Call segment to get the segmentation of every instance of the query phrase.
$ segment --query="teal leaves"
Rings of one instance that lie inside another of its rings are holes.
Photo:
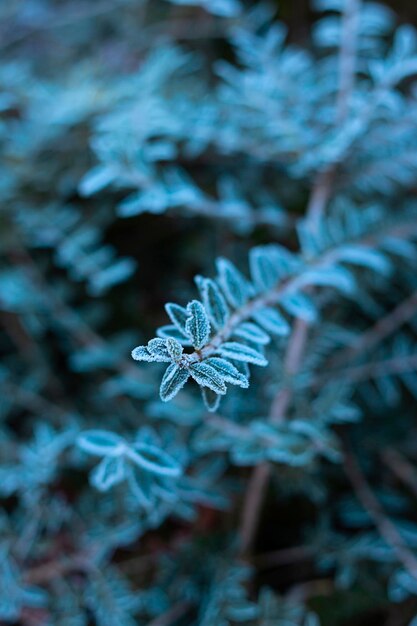
[[[202,303],[197,300],[194,300],[187,305],[187,312],[188,316],[185,324],[185,328],[187,333],[191,339],[194,347],[197,350],[207,344],[210,333],[210,323],[205,309]]]
[[[266,366],[268,362],[261,352],[259,352],[253,348],[241,343],[235,342],[226,342],[219,348],[218,352],[221,356],[235,360],[262,366]]]
[[[253,313],[253,317],[259,325],[265,329],[268,332],[274,335],[281,336],[285,336],[289,334],[290,330],[289,322],[275,309],[271,307],[265,307]]]
[[[115,486],[125,482],[131,487],[135,486],[137,496],[139,492],[144,496],[142,504],[146,504],[147,499],[144,494],[146,490],[146,484],[151,480],[150,476],[177,477],[182,473],[181,466],[169,454],[153,443],[146,441],[137,441],[131,444],[122,437],[106,430],[91,430],[83,433],[78,437],[77,444],[85,452],[90,455],[102,457],[101,462],[91,471],[90,482],[98,491],[105,492]],[[138,483],[145,485],[142,490],[138,490]],[[145,472],[145,477],[141,476]]]
[[[249,256],[250,271],[254,284],[258,291],[264,291],[273,288],[277,283],[280,278],[287,274],[288,266],[288,259],[292,257],[289,252],[280,246],[272,245],[260,246],[256,247],[251,250]]]
[[[249,386],[248,364],[264,366],[268,363],[262,351],[271,340],[271,335],[286,336],[289,331],[289,324],[285,317],[273,306],[259,306],[257,299],[275,288],[282,276],[287,275],[295,264],[294,256],[277,245],[255,247],[251,254],[251,272],[254,283],[250,282],[229,260],[222,258],[218,259],[216,281],[199,275],[195,280],[202,300],[194,299],[185,306],[170,302],[165,307],[171,323],[157,329],[158,337],[148,342],[147,346],[138,346],[131,352],[134,360],[168,363],[168,367],[163,375],[160,387],[160,397],[165,402],[172,400],[191,378],[197,383],[202,392],[204,401],[209,410],[216,410],[221,396],[226,395],[228,384],[244,388]]]
[[[386,256],[377,250],[376,250],[370,248],[344,244],[338,251],[338,256],[340,260],[351,264],[370,269],[383,275],[387,275],[391,272],[392,266],[390,262]]]
[[[142,468],[154,474],[165,476],[179,476],[181,473],[181,468],[170,455],[154,445],[147,443],[136,442],[127,450],[127,456],[140,468]]]
[[[332,287],[347,296],[351,296],[356,290],[356,282],[352,273],[347,269],[339,265],[334,264],[334,266],[311,269],[305,272],[300,282],[304,286],[308,285]]]
[[[294,292],[284,295],[281,301],[282,307],[290,314],[311,323],[316,321],[318,317],[317,311],[313,301],[309,296],[300,292]]]
[[[261,329],[258,325],[248,322],[239,325],[235,330],[233,335],[247,341],[262,345],[266,345],[270,342],[270,338],[268,334]]]
[[[167,303],[165,306],[166,311],[171,320],[171,321],[180,334],[186,339],[188,339],[188,333],[186,329],[186,322],[188,318],[188,313],[186,309],[177,304],[173,303]]]
[[[198,276],[196,279],[197,285],[201,294],[204,306],[211,322],[215,329],[220,329],[225,325],[230,315],[230,311],[225,299],[216,283],[210,279]]]
[[[232,307],[238,308],[244,305],[253,293],[253,288],[251,285],[233,264],[225,258],[219,258],[216,263],[218,272],[218,281],[222,289],[227,300]]]
[[[169,355],[175,362],[180,362],[183,352],[183,347],[179,342],[172,338],[167,338],[165,342],[166,348]]]
[[[222,376],[216,369],[206,362],[193,364],[190,368],[190,374],[201,387],[207,387],[219,395],[224,395],[226,392],[226,386]]]
[[[147,346],[139,346],[133,349],[131,354],[133,359],[138,361],[159,362],[170,362],[171,358],[165,345],[165,341],[159,338],[155,338],[148,342]]]
[[[242,388],[246,388],[250,385],[247,377],[240,373],[234,365],[229,361],[223,358],[214,357],[207,359],[205,363],[218,372],[224,381]]]
[[[204,404],[208,410],[208,411],[212,412],[216,411],[219,407],[221,398],[221,395],[214,392],[206,387],[203,387],[201,390]]]
[[[171,363],[165,372],[160,387],[160,396],[163,401],[166,402],[174,398],[186,383],[190,375],[187,369],[182,368],[175,363]]]
[[[123,457],[121,454],[118,456],[106,456],[101,462],[93,471],[90,478],[91,484],[98,490],[103,492],[108,490],[113,486],[118,484],[124,480],[125,476],[125,462]]]
[[[124,447],[124,442],[123,438],[116,434],[105,430],[90,430],[79,436],[77,442],[79,447],[89,454],[108,456],[118,456],[120,449]]]
[[[291,330],[291,317],[300,318],[313,325],[319,317],[312,287],[331,288],[350,296],[356,292],[357,280],[349,265],[362,267],[386,275],[390,270],[390,264],[381,252],[370,249],[368,244],[341,244],[337,252],[331,251],[318,260],[306,254],[305,259],[276,244],[256,246],[249,253],[250,281],[231,262],[223,258],[216,260],[217,275],[215,280],[201,276],[195,278],[201,300],[194,299],[185,306],[169,302],[165,308],[172,324],[158,328],[158,337],[132,350],[132,357],[137,360],[169,363],[160,386],[160,397],[165,402],[172,400],[191,378],[200,386],[206,407],[213,412],[218,408],[220,397],[227,393],[227,384],[247,388],[249,384],[249,365],[266,366],[268,361],[263,351],[273,337],[286,338]]]

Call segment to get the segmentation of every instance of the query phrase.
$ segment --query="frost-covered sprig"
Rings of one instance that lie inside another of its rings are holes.
[[[227,391],[227,383],[244,388],[249,386],[249,365],[266,366],[268,362],[263,353],[272,336],[286,337],[291,328],[288,316],[296,316],[312,323],[317,319],[318,313],[314,301],[306,292],[310,286],[331,287],[351,297],[357,288],[352,266],[364,267],[384,276],[391,272],[391,262],[387,254],[393,251],[393,242],[413,237],[417,228],[415,221],[410,224],[347,243],[338,242],[337,247],[331,247],[307,262],[303,257],[275,244],[255,247],[249,252],[250,281],[231,262],[223,258],[217,259],[217,276],[215,280],[197,275],[196,282],[202,299],[191,301],[186,308],[172,302],[166,305],[166,311],[172,323],[157,329],[158,337],[150,340],[146,346],[138,346],[132,352],[132,357],[139,361],[170,363],[159,386],[162,401],[169,401],[181,390],[191,377],[200,386],[207,408],[213,411],[217,409],[220,399]],[[184,352],[184,347],[193,347],[193,352]]]
[[[159,329],[157,338],[150,340],[147,346],[140,346],[131,351],[134,360],[164,362],[170,363],[163,377],[160,390],[161,400],[168,401],[174,397],[191,376],[202,389],[204,400],[211,411],[217,407],[220,397],[227,392],[227,383],[244,388],[249,386],[248,364],[267,366],[267,361],[263,352],[264,346],[269,343],[271,334],[283,336],[289,333],[289,323],[282,314],[269,306],[268,291],[285,275],[289,273],[297,258],[278,246],[256,247],[251,254],[251,267],[252,281],[247,280],[231,262],[222,258],[217,261],[218,276],[216,280],[199,276],[195,278],[202,300],[193,300],[185,307],[169,302],[165,308],[172,323]],[[184,352],[184,347],[194,347],[194,352]]]
[[[143,440],[130,443],[120,436],[112,432],[104,430],[89,430],[81,434],[78,439],[78,446],[88,454],[101,457],[101,461],[92,472],[90,478],[91,484],[99,490],[104,492],[117,485],[126,482],[133,495],[143,506],[148,507],[153,503],[155,489],[170,488],[169,481],[176,478],[182,474],[182,469],[175,459],[154,442],[150,442],[146,432]]]

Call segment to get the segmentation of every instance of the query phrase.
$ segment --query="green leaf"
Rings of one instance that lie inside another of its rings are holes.
[[[213,412],[217,410],[220,404],[221,398],[222,396],[216,393],[207,387],[202,387],[201,391],[204,403],[207,409],[211,412]]]
[[[249,386],[249,382],[246,376],[240,373],[235,366],[225,359],[217,357],[210,357],[204,362],[212,367],[220,374],[224,381],[241,387],[246,388]]]
[[[172,457],[161,449],[153,445],[145,443],[137,442],[129,449],[127,456],[138,466],[150,472],[165,476],[179,476],[181,473],[181,467]]]
[[[340,266],[312,269],[308,271],[301,277],[300,276],[299,284],[303,286],[311,285],[320,286],[330,286],[340,291],[346,295],[352,295],[356,289],[356,283],[352,273],[345,268]]]
[[[226,342],[220,346],[218,352],[221,356],[232,359],[262,366],[266,366],[268,362],[262,354],[253,348],[237,342]]]
[[[113,486],[120,483],[125,477],[125,459],[121,456],[114,457],[108,456],[103,459],[91,474],[90,479],[91,484],[99,490],[103,492],[108,490]]]
[[[189,337],[185,337],[183,333],[178,330],[177,326],[173,325],[165,325],[157,329],[157,335],[162,338],[172,338],[179,342],[182,346],[191,346],[192,343]]]
[[[385,255],[380,252],[364,246],[345,245],[337,250],[338,259],[339,259],[348,263],[365,267],[383,275],[389,275],[392,269],[392,265]]]
[[[242,339],[258,344],[263,345],[267,345],[271,340],[268,334],[257,325],[249,322],[246,322],[241,324],[234,330],[233,335]]]
[[[173,338],[167,338],[165,341],[167,350],[169,355],[172,359],[173,360],[177,362],[181,359],[183,352],[183,348],[181,344],[175,339]]]
[[[281,275],[279,260],[279,255],[277,255],[275,246],[259,246],[252,249],[249,254],[249,260],[251,276],[254,283],[260,292],[269,290],[274,287],[275,287]]]
[[[117,456],[119,455],[124,444],[123,438],[116,434],[105,430],[90,430],[83,433],[77,438],[77,445],[86,452],[100,456]]]
[[[131,351],[131,355],[134,360],[141,361],[153,362],[155,360],[151,354],[149,352],[146,346],[137,346]]]
[[[155,338],[150,340],[147,345],[149,353],[159,362],[171,362],[171,357],[166,345],[166,340],[159,338]]]
[[[90,196],[100,191],[114,181],[117,176],[117,171],[105,165],[98,165],[92,169],[84,176],[79,185],[79,191],[82,196]]]
[[[146,508],[150,507],[153,501],[151,486],[151,476],[149,472],[144,472],[136,465],[130,465],[127,469],[126,473],[129,486],[132,493],[140,504]]]
[[[183,388],[189,377],[189,373],[187,369],[181,368],[176,364],[172,363],[165,372],[160,387],[160,397],[165,403],[175,397],[179,391]]]
[[[226,393],[226,386],[222,376],[211,366],[205,362],[202,362],[191,365],[189,369],[191,375],[198,384],[203,387],[207,387],[218,394],[223,395]]]
[[[132,358],[137,361],[160,362],[165,362],[169,363],[172,360],[165,344],[165,340],[161,338],[154,338],[148,342],[147,346],[139,346],[133,349],[131,353]]]
[[[215,329],[220,329],[224,327],[230,315],[229,309],[225,299],[216,283],[211,279],[200,277],[195,278],[201,294],[204,306]]]
[[[281,306],[290,314],[294,316],[302,319],[308,322],[313,322],[317,320],[318,314],[313,301],[306,295],[300,292],[284,294],[280,302]]]
[[[252,316],[258,324],[264,328],[267,331],[278,336],[284,336],[288,335],[290,331],[290,327],[287,321],[277,310],[270,307],[266,307],[254,312]]]
[[[191,338],[194,346],[198,350],[208,343],[210,332],[210,323],[204,307],[198,300],[194,300],[188,304],[187,309],[188,317],[186,323],[186,331]]]
[[[189,334],[186,329],[186,322],[189,316],[188,310],[178,304],[172,303],[167,303],[165,306],[166,311],[171,320],[173,324],[177,329],[180,334],[185,338],[189,339],[190,338]]]
[[[223,258],[219,258],[216,263],[218,271],[218,281],[230,305],[236,308],[239,308],[245,304],[254,291],[250,284],[231,262]]]

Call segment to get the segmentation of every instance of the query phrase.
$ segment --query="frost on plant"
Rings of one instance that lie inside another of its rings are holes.
[[[11,626],[277,626],[417,626],[417,433],[415,421],[417,401],[417,202],[417,41],[414,2],[380,4],[366,0],[311,0],[307,3],[236,0],[33,0],[0,2],[0,625]]]

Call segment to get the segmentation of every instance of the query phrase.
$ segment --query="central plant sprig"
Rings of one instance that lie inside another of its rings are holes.
[[[351,266],[361,266],[383,274],[390,273],[392,265],[386,253],[396,251],[392,241],[411,238],[416,234],[417,225],[414,221],[358,240],[358,225],[354,218],[354,230],[346,228],[353,241],[328,242],[328,233],[320,233],[320,240],[303,241],[304,247],[315,248],[316,254],[308,263],[303,257],[275,244],[254,247],[249,254],[250,281],[231,262],[223,258],[217,259],[217,276],[215,280],[199,276],[195,279],[202,300],[193,300],[185,307],[170,302],[165,307],[172,324],[157,329],[158,337],[150,340],[146,346],[138,346],[132,352],[132,357],[139,361],[170,363],[161,381],[160,396],[163,401],[169,401],[182,389],[191,376],[200,386],[206,406],[212,411],[217,409],[220,399],[227,391],[227,383],[245,388],[249,386],[249,364],[263,366],[268,364],[263,348],[271,341],[271,335],[282,337],[289,335],[290,325],[287,316],[294,316],[312,323],[317,319],[316,305],[305,292],[306,288],[313,286],[333,287],[349,297],[356,291],[356,281]],[[192,353],[184,352],[184,347],[193,347]],[[376,244],[380,250],[373,249]]]

